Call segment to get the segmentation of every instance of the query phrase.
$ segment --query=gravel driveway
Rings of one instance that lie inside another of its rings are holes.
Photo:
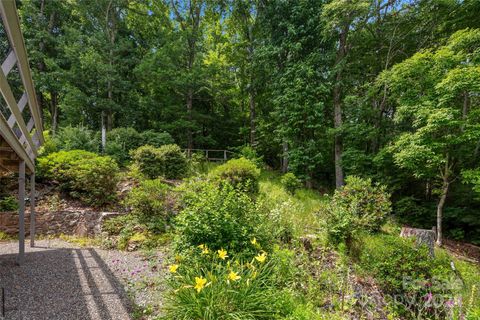
[[[90,248],[80,248],[60,240],[42,240],[36,242],[36,248],[31,248],[26,244],[25,263],[21,266],[14,265],[18,249],[18,242],[0,242],[0,287],[5,288],[5,319],[23,319],[27,320],[46,319],[50,320],[63,319],[73,320],[80,319],[96,320],[131,319],[130,315],[133,309],[133,300],[137,305],[150,304],[150,297],[144,292],[130,292],[131,300],[125,290],[138,287],[143,279],[151,279],[154,274],[159,279],[159,267],[146,262],[140,254]]]

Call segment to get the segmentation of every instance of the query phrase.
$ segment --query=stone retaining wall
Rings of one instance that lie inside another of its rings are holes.
[[[100,234],[102,222],[111,217],[121,215],[121,213],[113,212],[98,212],[90,210],[67,210],[69,211],[49,212],[36,212],[36,235],[57,235],[61,234],[81,236],[91,236]],[[18,236],[18,212],[0,212],[0,231],[7,233],[9,235]],[[30,232],[30,214],[27,210],[25,213],[25,230],[27,236]]]

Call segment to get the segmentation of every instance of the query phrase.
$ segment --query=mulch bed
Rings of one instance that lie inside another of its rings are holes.
[[[466,243],[448,239],[444,239],[443,244],[446,249],[454,254],[471,262],[480,263],[480,247],[469,243]]]

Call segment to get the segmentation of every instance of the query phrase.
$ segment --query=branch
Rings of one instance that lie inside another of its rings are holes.
[[[171,0],[170,2],[176,18],[179,23],[183,31],[184,30],[186,29],[183,17],[182,17],[175,4],[174,0]]]

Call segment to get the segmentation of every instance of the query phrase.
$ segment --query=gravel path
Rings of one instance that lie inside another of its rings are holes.
[[[5,288],[5,319],[34,320],[38,319],[99,320],[130,319],[134,305],[147,306],[157,305],[153,307],[157,309],[161,299],[158,294],[162,285],[163,257],[158,253],[147,262],[141,254],[93,248],[81,248],[60,240],[42,240],[36,242],[36,248],[30,248],[26,245],[25,263],[21,266],[14,265],[18,250],[18,242],[0,242],[0,286]]]

